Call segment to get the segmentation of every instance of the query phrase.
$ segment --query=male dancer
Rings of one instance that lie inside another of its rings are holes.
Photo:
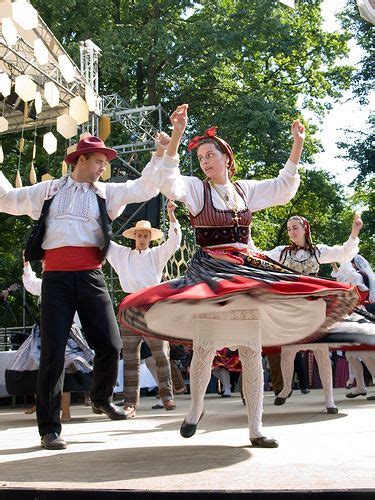
[[[75,312],[78,312],[88,343],[95,352],[91,397],[93,413],[105,413],[110,419],[125,419],[128,415],[110,401],[117,376],[117,364],[121,343],[116,319],[101,268],[101,263],[105,256],[111,234],[110,221],[118,217],[127,203],[145,201],[159,194],[151,181],[154,174],[154,158],[144,170],[140,178],[122,183],[102,183],[98,181],[105,169],[106,162],[116,158],[116,151],[107,147],[101,139],[90,135],[80,140],[75,151],[67,155],[65,161],[73,166],[73,172],[57,180],[42,182],[32,186],[14,189],[0,171],[0,211],[16,215],[27,215],[39,221],[28,242],[25,253],[26,260],[44,259],[44,268],[41,301],[41,353],[37,392],[37,418],[42,447],[50,449],[64,449],[68,445],[61,437],[60,406],[63,377],[65,347]]]
[[[150,241],[162,238],[164,234],[158,229],[152,228],[149,221],[139,221],[134,227],[127,230],[122,234],[126,237],[135,240],[135,249],[133,250],[128,247],[111,242],[109,248],[107,256],[108,260],[119,276],[122,289],[126,293],[133,293],[140,289],[160,283],[165,264],[178,249],[181,243],[181,229],[174,213],[176,206],[171,200],[167,206],[170,223],[168,240],[163,244],[150,248]],[[124,410],[129,413],[129,417],[135,417],[139,401],[140,350],[143,337],[132,332],[128,329],[121,327],[121,333],[123,344],[124,372]],[[169,356],[169,342],[158,339],[147,338],[147,342],[155,360],[160,397],[166,410],[174,410],[173,389]]]

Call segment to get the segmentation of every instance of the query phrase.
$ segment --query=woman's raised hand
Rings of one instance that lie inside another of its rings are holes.
[[[352,230],[351,235],[354,239],[359,236],[358,235],[360,231],[363,226],[363,222],[359,213],[355,213],[352,225]]]
[[[188,115],[187,117],[188,104],[184,104],[177,107],[170,117],[170,120],[173,127],[173,133],[178,133],[181,137],[186,127],[187,123]]]
[[[292,122],[291,129],[291,133],[295,141],[304,141],[305,139],[305,128],[303,124],[297,119]]]

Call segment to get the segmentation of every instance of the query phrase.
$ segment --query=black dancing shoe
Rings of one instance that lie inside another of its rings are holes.
[[[41,439],[41,447],[47,449],[63,449],[67,448],[67,445],[66,441],[61,438],[59,434],[55,432],[51,433],[49,433],[42,436]]]
[[[265,437],[261,437],[259,438],[252,438],[250,439],[252,446],[252,447],[265,448],[275,448],[279,447],[279,444],[277,440],[271,438],[271,439]]]
[[[114,420],[118,420],[127,419],[130,412],[127,412],[122,409],[118,407],[114,404],[109,402],[104,404],[100,403],[96,403],[92,402],[92,409],[93,413],[98,414],[106,414],[110,419]]]
[[[338,412],[338,408],[336,407],[327,407],[326,410],[327,414],[337,414]]]
[[[353,399],[359,396],[366,396],[367,394],[367,392],[359,393],[355,393],[351,392],[346,394],[346,398]]]
[[[293,391],[292,391],[286,396],[288,397],[284,398],[279,396],[276,397],[274,401],[274,405],[279,406],[285,404],[286,400],[286,399],[290,397]]]
[[[201,414],[197,424],[190,424],[188,423],[184,420],[180,428],[180,435],[185,438],[187,438],[191,437],[195,434],[197,427],[198,424],[202,418],[204,414],[204,410]]]
[[[302,390],[301,388],[301,392],[302,394],[306,394],[310,393],[310,390],[308,388],[303,388]]]

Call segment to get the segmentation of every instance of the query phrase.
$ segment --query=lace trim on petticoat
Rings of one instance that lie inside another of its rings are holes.
[[[246,320],[251,321],[260,320],[259,310],[254,309],[248,310],[236,309],[238,310],[232,310],[223,312],[203,313],[195,315],[194,314],[194,318],[205,319],[220,320],[241,321]]]

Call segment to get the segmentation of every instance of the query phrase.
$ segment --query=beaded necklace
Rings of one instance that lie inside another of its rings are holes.
[[[233,212],[234,214],[233,220],[235,220],[237,226],[241,218],[238,215],[238,194],[232,183],[230,183],[231,188],[234,196],[234,205],[232,208],[229,204],[229,189],[225,193],[217,187],[217,185],[211,180],[213,179],[209,179],[209,183],[211,187],[215,190],[218,195],[223,201],[225,205],[228,210]]]

